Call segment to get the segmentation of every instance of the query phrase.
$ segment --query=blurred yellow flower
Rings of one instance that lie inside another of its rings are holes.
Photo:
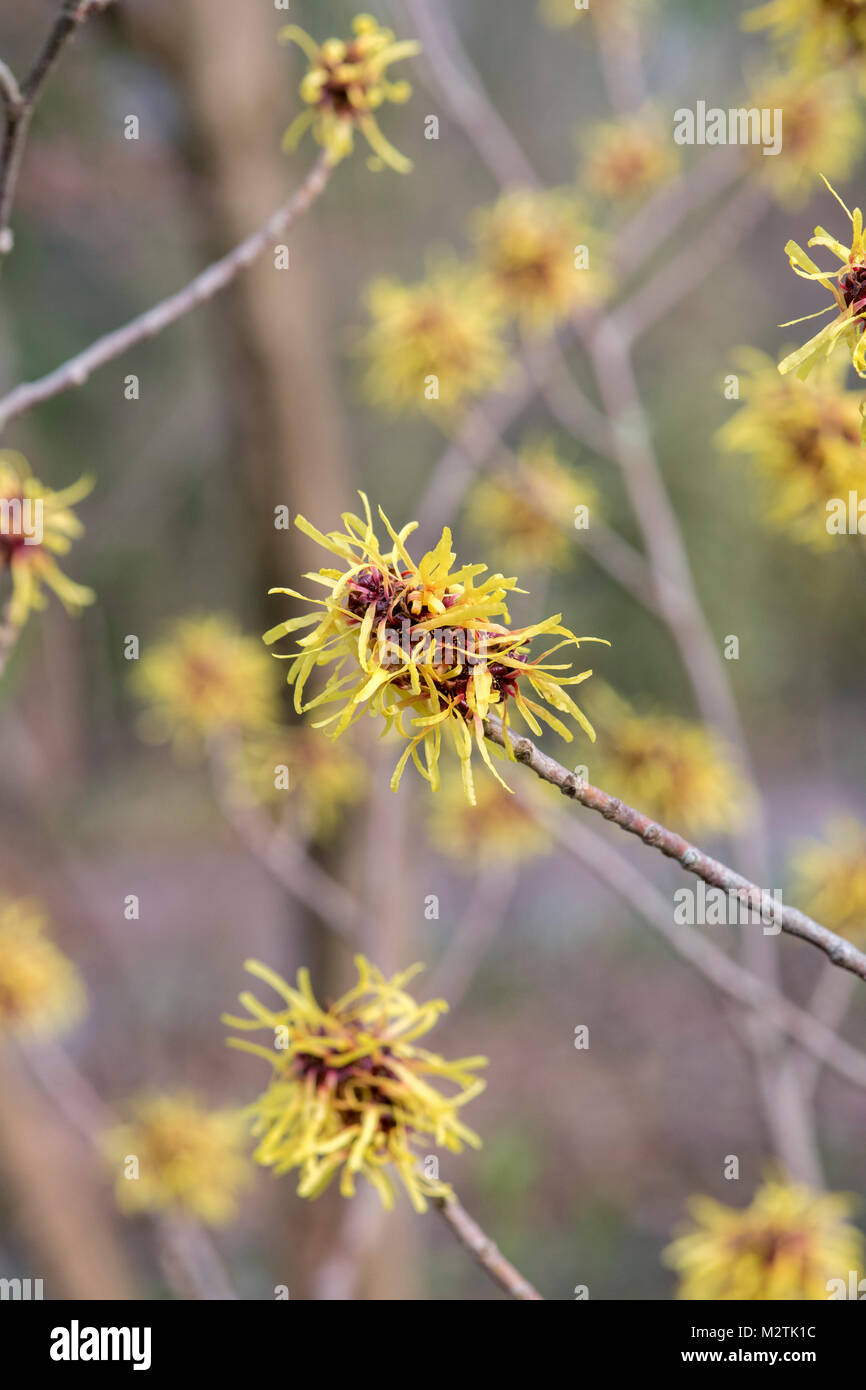
[[[519,470],[494,472],[477,483],[469,497],[468,517],[474,528],[488,537],[509,566],[548,570],[566,568],[573,558],[575,526],[584,529],[599,509],[599,493],[587,473],[571,469],[562,461],[554,441],[541,439],[527,444],[521,449]]]
[[[806,912],[824,925],[857,942],[866,942],[866,826],[853,819],[838,819],[828,826],[825,841],[803,841],[796,849],[793,866],[797,882],[795,899]]]
[[[0,901],[0,1034],[27,1037],[47,1037],[62,1033],[78,1021],[84,1011],[86,997],[82,980],[74,964],[45,935],[46,922],[43,914],[34,903],[2,897]]]
[[[459,1118],[459,1110],[485,1088],[473,1072],[487,1063],[482,1056],[450,1062],[413,1044],[431,1029],[448,1005],[440,999],[419,1005],[404,987],[422,967],[415,966],[389,979],[357,955],[358,983],[326,1009],[315,999],[307,970],[299,970],[295,990],[261,962],[247,961],[245,969],[269,985],[284,1003],[276,1010],[267,1008],[246,990],[239,999],[251,1018],[223,1017],[228,1027],[270,1032],[272,1040],[268,1047],[233,1038],[229,1044],[263,1057],[274,1069],[270,1085],[252,1108],[258,1145],[253,1158],[279,1175],[299,1168],[298,1195],[315,1199],[341,1170],[340,1191],[344,1197],[353,1197],[358,1174],[373,1184],[387,1210],[395,1203],[389,1169],[402,1181],[416,1210],[426,1211],[428,1196],[453,1196],[450,1186],[439,1178],[437,1156],[417,1152],[419,1144],[461,1152],[465,1143],[478,1148],[481,1140]],[[450,1096],[436,1089],[437,1080],[457,1088]]]
[[[864,241],[862,211],[857,207],[852,214],[832,187],[827,185],[852,222],[852,237],[850,247],[833,237],[819,225],[807,245],[826,248],[842,262],[844,270],[822,271],[796,241],[789,240],[785,248],[791,267],[801,278],[818,281],[832,296],[833,302],[826,309],[782,325],[786,327],[835,310],[835,317],[804,345],[786,357],[778,366],[783,375],[795,370],[801,379],[805,379],[817,363],[828,358],[841,341],[848,348],[854,367],[861,376],[866,376],[866,338],[862,335],[866,314],[866,245]]]
[[[832,181],[847,177],[856,163],[862,147],[864,128],[858,101],[848,81],[838,74],[805,82],[797,73],[764,74],[757,82],[748,105],[758,110],[783,111],[784,136],[780,153],[766,158],[763,145],[746,146],[755,174],[766,181],[777,198],[791,207],[803,203],[813,190],[816,178],[821,172]]]
[[[584,162],[581,181],[592,191],[613,202],[631,202],[641,199],[674,177],[679,169],[678,148],[672,143],[669,132],[654,111],[644,110],[625,118],[592,126],[582,142]]]
[[[364,380],[365,395],[370,402],[393,412],[443,410],[449,416],[469,399],[500,383],[508,361],[504,337],[504,316],[496,294],[476,270],[447,261],[431,265],[426,279],[415,285],[405,285],[393,279],[379,278],[370,285],[365,298],[372,322],[361,348],[368,364]]]
[[[507,722],[512,705],[534,733],[541,734],[540,719],[570,742],[572,731],[522,688],[522,681],[553,708],[572,716],[592,739],[592,727],[563,687],[580,683],[593,673],[559,675],[569,667],[548,660],[563,647],[603,639],[579,638],[561,625],[559,615],[526,627],[511,630],[495,621],[499,616],[509,621],[506,598],[517,582],[497,573],[476,583],[488,568],[482,564],[454,568],[455,558],[447,528],[436,548],[415,563],[405,545],[418,523],[409,523],[397,534],[381,510],[379,514],[394,545],[384,554],[374,530],[368,499],[361,493],[365,517],[343,513],[346,532],[321,533],[302,517],[295,518],[297,527],[341,560],[343,569],[326,569],[304,576],[329,591],[327,599],[311,600],[322,610],[284,621],[264,635],[269,645],[304,627],[315,627],[287,657],[298,712],[338,701],[342,708],[312,727],[334,726],[335,739],[366,710],[407,741],[390,784],[395,791],[409,758],[435,791],[439,785],[439,762],[443,730],[450,733],[460,761],[467,800],[474,803],[473,740],[483,760],[501,783],[485,739],[483,722],[491,712]],[[321,693],[304,703],[304,687],[315,669],[338,662]],[[538,656],[528,655],[532,639],[543,636],[563,638]],[[310,602],[294,589],[271,590]]]
[[[393,82],[387,75],[387,69],[394,63],[419,54],[421,45],[414,41],[396,42],[393,31],[381,27],[374,17],[363,13],[353,21],[353,37],[347,41],[332,37],[319,45],[299,26],[289,25],[279,32],[280,42],[293,42],[301,48],[311,65],[300,86],[300,94],[307,107],[293,122],[283,137],[283,149],[294,149],[304,132],[311,127],[315,138],[326,149],[328,162],[334,165],[353,152],[355,129],[359,129],[374,152],[373,168],[386,165],[404,174],[412,169],[411,161],[397,151],[384,136],[373,113],[385,102],[405,103],[413,91],[407,81]]]
[[[250,734],[233,753],[233,769],[241,790],[255,803],[274,806],[283,805],[288,795],[299,827],[306,837],[320,843],[328,840],[337,829],[346,810],[365,795],[368,780],[366,763],[345,742],[337,753],[319,733],[308,726],[282,728],[272,733]]]
[[[592,770],[594,779],[654,819],[686,835],[731,831],[743,824],[752,807],[752,790],[742,785],[739,774],[714,735],[698,723],[665,713],[639,714],[621,697],[605,687],[597,691],[597,721],[601,732],[598,754]]]
[[[488,779],[476,786],[476,806],[467,804],[460,779],[450,774],[443,778],[441,796],[429,800],[428,822],[431,842],[438,850],[473,872],[479,865],[530,860],[547,852],[550,847],[550,837],[523,801],[539,794],[531,783],[520,799],[510,795],[494,781]]]
[[[718,432],[717,441],[725,451],[748,455],[768,487],[766,505],[761,507],[761,517],[770,527],[818,550],[828,548],[835,539],[828,530],[827,504],[841,498],[847,506],[849,491],[861,487],[863,476],[860,403],[858,393],[845,390],[841,383],[848,362],[831,363],[806,384],[780,377],[771,360],[761,353],[745,350],[740,356],[746,370],[740,375],[740,389],[744,404]]]
[[[203,742],[224,730],[255,731],[274,725],[278,710],[278,695],[272,665],[256,640],[244,635],[229,617],[215,614],[177,619],[171,625],[164,640],[144,652],[130,682],[136,695],[147,705],[139,724],[141,734],[148,742],[173,742],[178,752],[200,751]]]
[[[603,290],[604,278],[599,269],[599,239],[585,221],[574,198],[567,192],[523,189],[504,194],[496,204],[476,215],[477,237],[481,263],[504,308],[528,325],[537,328],[549,326],[579,306],[595,301]]]
[[[819,1301],[829,1298],[828,1281],[848,1278],[849,1271],[863,1269],[864,1237],[848,1220],[854,1203],[848,1196],[815,1192],[806,1186],[779,1179],[765,1182],[746,1209],[733,1209],[707,1197],[694,1197],[689,1204],[693,1224],[667,1247],[663,1259],[680,1277],[677,1297],[684,1300]]]
[[[59,568],[53,556],[67,554],[73,541],[83,533],[83,528],[71,508],[92,491],[93,479],[85,477],[66,489],[55,491],[46,487],[33,475],[25,458],[16,452],[5,450],[0,452],[0,574],[4,571],[11,577],[9,620],[15,627],[23,626],[31,612],[45,609],[44,586],[53,591],[70,614],[77,614],[96,599],[93,591],[68,579]]]
[[[246,1128],[245,1116],[240,1111],[208,1109],[193,1093],[143,1094],[130,1104],[130,1121],[105,1132],[101,1145],[106,1159],[116,1173],[115,1194],[118,1207],[126,1215],[167,1211],[184,1212],[211,1226],[224,1225],[236,1216],[236,1194],[251,1181],[251,1168],[243,1153]]]
[[[770,0],[743,16],[743,27],[752,31],[765,30],[786,57],[808,73],[827,72],[853,58],[859,59],[866,48],[866,0]]]

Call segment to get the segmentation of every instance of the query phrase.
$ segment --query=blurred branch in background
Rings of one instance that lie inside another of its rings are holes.
[[[331,170],[322,154],[295,194],[257,230],[220,260],[211,265],[180,291],[157,304],[122,327],[104,336],[39,380],[19,385],[0,400],[0,430],[19,415],[64,392],[85,385],[93,372],[123,354],[137,344],[153,337],[225,288],[239,273],[256,259],[308,209],[323,190],[329,179]]]
[[[90,15],[106,10],[114,0],[65,0],[62,8],[28,76],[19,84],[6,64],[0,63],[0,88],[5,114],[5,126],[0,152],[0,257],[8,255],[14,247],[14,238],[10,224],[16,189],[30,126],[42,89],[64,49]]]
[[[734,894],[755,911],[767,915],[768,924],[781,925],[781,930],[808,942],[826,954],[834,965],[866,980],[866,953],[795,908],[777,902],[762,888],[690,844],[680,835],[667,829],[617,798],[584,781],[543,752],[528,738],[504,729],[498,717],[490,716],[485,722],[485,736],[502,748],[510,747],[516,759],[530,768],[541,779],[557,787],[565,795],[597,813],[626,832],[634,835],[710,885]]]
[[[179,1299],[211,1300],[216,1299],[232,1300],[236,1298],[221,1260],[210,1238],[200,1224],[183,1215],[167,1213],[150,1218],[157,1236],[161,1262],[169,1284]],[[47,1096],[53,1100],[60,1114],[85,1142],[98,1160],[102,1157],[101,1136],[117,1122],[112,1112],[101,1100],[59,1044],[43,1043],[19,1047],[19,1054]]]
[[[706,267],[707,233],[703,231],[614,313],[576,314],[572,325],[589,355],[606,418],[601,420],[580,391],[570,392],[559,353],[548,352],[547,361],[559,374],[553,408],[558,417],[578,415],[582,427],[577,436],[594,447],[611,443],[601,451],[617,461],[643,538],[659,609],[690,678],[702,717],[723,734],[748,781],[757,786],[745,732],[716,640],[701,606],[680,524],[669,498],[634,373],[631,351],[636,339],[683,296],[700,285]],[[785,1055],[769,1021],[753,1016],[750,1026],[767,1120],[777,1150],[792,1173],[816,1186],[821,1184],[820,1160],[807,1100],[792,1058]],[[444,6],[434,13],[425,0],[405,0],[426,23],[432,45],[430,59],[444,93],[448,93],[462,64],[461,88],[471,81],[473,98],[456,103],[454,112],[494,176],[506,187],[503,169],[514,165],[513,140],[486,95]],[[610,104],[621,117],[633,111],[644,90],[639,30],[632,16],[621,21],[614,15],[596,24]],[[717,261],[731,252],[769,207],[768,195],[747,180],[712,224],[710,235]],[[735,158],[722,164],[721,176],[703,183],[700,168],[693,184],[674,203],[674,216],[662,221],[665,233],[672,231],[678,218],[696,209],[695,186],[709,197],[737,177],[741,160]],[[742,951],[750,969],[780,991],[780,959],[768,938],[745,934]],[[768,875],[768,850],[762,809],[757,805],[752,827],[736,841],[740,856],[763,879]],[[468,480],[470,469],[460,470],[451,447],[434,478],[434,487],[446,486],[446,496],[455,501],[452,479]],[[482,450],[473,450],[469,468],[477,468],[496,446],[488,439]],[[556,407],[571,393],[574,401],[566,413]],[[622,243],[631,262],[634,244],[625,236]],[[463,437],[475,440],[471,416]],[[534,372],[536,383],[542,384],[547,369]]]

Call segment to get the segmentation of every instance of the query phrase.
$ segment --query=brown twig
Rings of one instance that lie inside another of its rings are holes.
[[[766,1016],[808,1054],[801,1061],[825,1066],[859,1087],[866,1088],[866,1055],[839,1038],[835,1025],[839,1020],[819,1017],[813,1003],[806,1012],[758,976],[750,972],[693,927],[679,927],[674,923],[672,904],[659,888],[603,837],[578,820],[545,812],[536,801],[518,794],[521,802],[559,845],[655,929],[706,980],[737,1003]],[[825,968],[837,984],[855,986],[855,978],[841,974],[828,964]]]
[[[478,78],[456,33],[453,20],[443,0],[403,0],[404,7],[418,33],[435,79],[456,119],[498,181],[505,186],[524,184],[534,186],[538,181],[531,164],[495,108],[481,96]]]
[[[515,1268],[502,1254],[495,1243],[466,1211],[457,1198],[435,1198],[434,1204],[460,1242],[491,1277],[511,1298],[527,1301],[542,1301],[542,1296]]]
[[[691,844],[680,835],[667,829],[619,799],[580,779],[537,747],[529,738],[504,730],[498,718],[490,717],[484,724],[486,736],[501,747],[510,745],[517,760],[530,768],[541,779],[557,787],[565,795],[601,815],[624,831],[634,835],[710,885],[740,896],[760,910],[774,911],[774,921],[784,931],[810,943],[826,954],[833,964],[866,980],[866,955],[852,944],[793,907],[774,903],[765,890]]]
[[[62,9],[40,51],[29,74],[20,86],[7,66],[0,63],[0,80],[6,120],[0,155],[0,258],[13,250],[14,242],[10,222],[17,184],[31,122],[43,87],[64,49],[90,15],[106,10],[113,0],[65,0]]]
[[[298,190],[263,225],[222,258],[209,266],[180,291],[160,302],[122,327],[104,336],[42,378],[17,386],[0,401],[0,431],[11,420],[38,404],[85,383],[93,372],[140,343],[153,337],[225,288],[245,268],[254,262],[270,244],[308,210],[327,185],[332,170],[323,152]]]

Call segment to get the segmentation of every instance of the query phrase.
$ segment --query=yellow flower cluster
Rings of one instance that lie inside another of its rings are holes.
[[[847,363],[838,372],[832,362],[806,385],[780,376],[771,361],[764,354],[746,350],[740,355],[745,369],[739,386],[745,403],[718,433],[718,442],[725,451],[747,454],[768,486],[768,500],[761,513],[768,525],[815,549],[826,549],[834,540],[827,526],[827,504],[841,498],[847,504],[849,490],[858,488],[862,479],[861,414],[858,393],[845,390],[841,382]]]
[[[744,15],[744,28],[754,31],[766,31],[786,62],[793,63],[806,74],[827,72],[852,60],[862,71],[862,61],[866,48],[866,0],[770,0]]]
[[[663,123],[655,111],[645,110],[634,115],[593,126],[582,143],[584,159],[583,180],[589,189],[613,203],[633,202],[644,197],[672,178],[678,171],[678,151]]]
[[[68,554],[72,541],[82,534],[83,528],[71,508],[92,491],[93,479],[85,478],[65,489],[56,491],[46,487],[33,475],[25,457],[12,451],[0,451],[0,573],[5,571],[11,578],[9,619],[16,628],[23,626],[31,612],[46,607],[45,587],[52,590],[71,614],[77,614],[95,600],[94,591],[72,581],[60,571],[54,556]]]
[[[852,214],[829,184],[831,191],[852,223],[852,234],[850,246],[838,240],[821,226],[817,227],[807,246],[825,248],[842,263],[843,270],[821,270],[803,248],[790,239],[785,248],[792,269],[802,278],[819,282],[832,296],[833,303],[824,310],[805,317],[813,318],[835,310],[835,317],[804,345],[786,357],[778,366],[783,375],[794,370],[802,380],[807,377],[816,364],[828,358],[841,342],[848,348],[854,366],[859,375],[866,376],[866,337],[862,334],[866,317],[866,244],[864,240],[862,211],[857,207]],[[781,326],[786,327],[806,320],[797,319]]]
[[[548,438],[527,443],[521,450],[519,470],[493,472],[476,484],[469,498],[468,517],[474,528],[488,537],[511,566],[545,570],[566,568],[574,555],[574,528],[579,521],[582,529],[599,509],[599,493],[588,474],[570,469],[562,460],[554,442]]]
[[[476,220],[480,262],[505,310],[528,327],[547,328],[577,307],[599,298],[604,281],[596,265],[597,240],[588,227],[574,198],[568,192],[521,189],[505,194],[491,208],[480,211]]]
[[[605,686],[599,690],[597,719],[601,732],[598,756],[593,766],[593,778],[653,818],[686,835],[727,832],[740,826],[752,806],[750,789],[743,787],[737,772],[713,734],[695,722],[663,713],[639,714],[621,697]]]
[[[346,41],[333,37],[319,45],[301,28],[290,24],[279,33],[280,42],[294,42],[302,49],[310,65],[300,85],[300,95],[307,107],[284,133],[283,148],[294,149],[304,132],[311,127],[315,138],[326,149],[328,162],[335,165],[353,152],[355,129],[360,130],[374,152],[373,168],[386,165],[403,174],[411,170],[413,164],[384,137],[374,113],[386,102],[404,104],[412,94],[409,82],[389,80],[387,69],[394,63],[419,54],[421,45],[414,41],[397,42],[393,31],[381,27],[373,15],[361,14],[353,22],[353,37]]]
[[[181,754],[197,753],[209,738],[231,728],[245,733],[265,729],[275,724],[278,710],[277,691],[271,663],[256,640],[245,636],[230,618],[215,614],[177,619],[171,625],[163,641],[146,650],[132,676],[132,688],[146,707],[139,724],[142,736],[149,742],[171,742]]]
[[[60,1034],[77,1022],[84,1010],[85,999],[84,987],[76,967],[45,935],[46,922],[42,913],[32,902],[0,898],[0,1035],[44,1037]]]
[[[119,1210],[129,1215],[167,1211],[184,1212],[211,1226],[224,1225],[236,1215],[236,1193],[250,1182],[251,1170],[243,1152],[246,1124],[240,1112],[208,1109],[192,1092],[177,1094],[143,1094],[132,1103],[130,1121],[108,1130],[101,1142],[106,1160],[116,1174],[115,1195]]]
[[[847,1280],[849,1271],[863,1269],[864,1245],[862,1234],[848,1221],[853,1205],[851,1198],[836,1194],[826,1195],[782,1179],[766,1181],[746,1209],[733,1209],[707,1197],[694,1197],[689,1204],[693,1223],[665,1250],[665,1262],[679,1274],[678,1297],[685,1300],[818,1301],[829,1298],[828,1282],[837,1279]]]
[[[365,516],[342,514],[346,532],[321,533],[304,518],[295,518],[299,529],[340,560],[343,568],[329,568],[304,576],[328,590],[326,599],[313,600],[321,611],[286,620],[264,635],[269,645],[306,626],[315,628],[287,658],[297,712],[337,702],[342,708],[313,727],[333,726],[332,737],[337,738],[366,710],[407,741],[390,785],[396,790],[409,758],[435,791],[439,785],[439,762],[443,733],[450,735],[460,761],[466,798],[474,804],[473,745],[500,782],[484,733],[484,719],[495,713],[507,724],[513,707],[535,734],[541,734],[540,719],[570,742],[573,733],[541,703],[573,717],[592,739],[593,730],[564,687],[579,684],[592,674],[561,675],[569,667],[549,661],[562,647],[604,639],[578,638],[555,617],[525,627],[510,629],[506,599],[517,583],[498,574],[482,578],[488,567],[480,563],[456,568],[447,528],[437,546],[415,563],[406,544],[417,523],[408,523],[398,534],[380,510],[393,547],[384,554],[374,530],[368,499],[361,493]],[[336,668],[319,694],[304,702],[305,686],[315,670],[337,662]],[[530,656],[531,641],[539,637],[562,638],[538,656]],[[282,587],[271,591],[309,601],[305,595]]]
[[[747,146],[755,174],[765,182],[777,199],[792,207],[802,203],[812,194],[816,177],[821,173],[833,181],[847,177],[855,166],[863,142],[864,127],[859,100],[850,81],[838,73],[825,77],[816,76],[805,82],[799,73],[788,71],[780,74],[766,73],[757,80],[748,105],[758,110],[783,111],[784,137],[780,152],[772,158],[764,157],[762,146]]]
[[[425,410],[440,402],[448,418],[467,400],[500,383],[508,360],[504,340],[505,316],[499,297],[477,270],[448,260],[431,265],[426,279],[415,285],[406,285],[389,278],[376,279],[367,291],[366,302],[372,324],[361,348],[368,362],[364,386],[369,401],[394,413]]]
[[[394,1205],[391,1169],[404,1185],[416,1210],[425,1211],[428,1197],[453,1196],[450,1186],[438,1177],[438,1156],[417,1153],[419,1143],[459,1153],[465,1144],[480,1147],[480,1139],[460,1121],[459,1111],[485,1087],[473,1072],[487,1063],[484,1057],[470,1057],[452,1063],[415,1045],[415,1040],[429,1032],[447,1006],[441,999],[419,1005],[404,988],[421,967],[416,966],[389,979],[358,955],[358,982],[327,1009],[313,995],[307,970],[299,971],[295,989],[260,962],[247,961],[246,970],[272,987],[283,1005],[271,1010],[246,990],[239,998],[250,1017],[224,1017],[226,1025],[243,1030],[265,1030],[273,1039],[268,1047],[235,1038],[229,1044],[263,1057],[274,1068],[270,1086],[251,1108],[259,1144],[253,1158],[279,1175],[299,1169],[299,1196],[317,1198],[340,1171],[340,1193],[346,1197],[354,1196],[356,1177],[365,1177],[377,1191],[386,1209]],[[450,1096],[437,1089],[437,1081],[457,1088]]]
[[[861,943],[866,942],[866,825],[847,817],[828,826],[826,841],[807,841],[798,846],[793,866],[797,880],[796,900],[809,915],[848,938]]]
[[[477,213],[474,227],[479,256],[465,265],[454,258],[431,260],[424,281],[408,285],[387,277],[373,282],[365,297],[371,325],[361,347],[367,366],[362,389],[371,404],[396,412],[426,412],[452,429],[456,412],[470,400],[501,384],[510,356],[509,325],[516,321],[524,328],[550,327],[580,306],[594,302],[605,290],[607,276],[599,264],[598,241],[571,195],[562,191],[517,190]]]

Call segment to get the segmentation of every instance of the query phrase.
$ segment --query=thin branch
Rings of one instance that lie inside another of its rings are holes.
[[[854,978],[848,975],[844,975],[827,963],[823,969],[808,1003],[809,1012],[824,1026],[836,1033],[843,1022],[851,1002],[856,985]],[[804,1094],[810,1099],[814,1099],[821,1073],[821,1063],[828,1064],[827,1060],[812,1053],[800,1059],[800,1079]]]
[[[866,1055],[842,1040],[829,1022],[799,1007],[691,927],[678,928],[674,922],[671,902],[630,860],[603,837],[581,822],[545,812],[536,803],[521,795],[520,800],[560,846],[647,922],[712,985],[751,1011],[760,1011],[809,1054],[809,1060],[826,1066],[858,1087],[866,1088]],[[855,981],[828,965],[827,970],[837,984],[853,985]]]
[[[486,737],[503,748],[510,744],[516,759],[530,768],[541,779],[557,787],[565,795],[599,814],[625,831],[634,835],[710,885],[739,896],[759,910],[773,911],[773,922],[786,932],[810,943],[826,954],[833,964],[866,980],[866,955],[851,943],[813,920],[796,908],[777,903],[759,886],[691,844],[680,835],[667,829],[617,798],[583,781],[538,748],[529,738],[504,730],[498,718],[489,717],[484,726]]]
[[[209,749],[212,783],[219,808],[250,853],[286,891],[341,937],[350,942],[357,942],[365,914],[361,905],[347,889],[330,875],[308,854],[294,836],[282,833],[254,803],[242,796],[231,768],[232,744],[228,737],[211,742]]]
[[[456,119],[496,179],[504,186],[524,184],[535,186],[538,181],[531,164],[497,111],[485,96],[482,84],[464,49],[444,0],[404,0],[404,6],[416,29],[437,82]]]
[[[301,186],[263,225],[222,258],[205,269],[185,287],[120,328],[104,336],[44,377],[18,386],[0,401],[0,431],[11,420],[33,407],[66,391],[84,385],[93,372],[140,343],[155,336],[229,285],[239,272],[250,265],[312,205],[327,185],[332,170],[323,152]]]
[[[532,347],[512,366],[501,389],[491,394],[473,408],[465,419],[454,441],[450,444],[434,469],[431,479],[418,505],[417,515],[422,535],[437,536],[454,515],[471,480],[491,456],[501,449],[501,437],[529,404],[535,395],[535,378],[545,372],[547,362],[554,354],[554,345],[550,342]],[[527,365],[531,356],[532,366]]]
[[[157,1234],[161,1261],[169,1286],[179,1299],[216,1300],[234,1300],[237,1296],[232,1288],[222,1261],[207,1232],[196,1222],[186,1217],[163,1214],[151,1218]],[[31,1074],[43,1090],[54,1102],[69,1125],[97,1155],[101,1154],[101,1137],[105,1130],[118,1123],[117,1118],[62,1048],[54,1042],[42,1042],[36,1045],[18,1047],[18,1052]]]
[[[3,64],[0,78],[6,113],[6,123],[0,154],[0,256],[8,254],[14,247],[14,237],[9,225],[18,181],[31,121],[43,87],[64,49],[90,15],[104,11],[113,0],[66,0],[30,72],[20,88],[10,70]]]
[[[5,606],[0,617],[0,680],[2,678],[21,631],[20,626],[12,623],[11,618],[11,599]]]
[[[639,287],[614,314],[613,318],[622,336],[629,342],[634,342],[659,320],[667,314],[689,293],[707,281],[709,268],[717,269],[720,259],[728,255],[756,224],[769,208],[771,201],[765,190],[753,183],[745,183],[734,195],[711,225],[711,229],[699,232],[696,238]]]
[[[456,1198],[436,1198],[433,1202],[459,1241],[490,1276],[497,1283],[514,1299],[528,1301],[542,1301],[542,1296],[515,1268],[502,1254],[494,1243]]]

